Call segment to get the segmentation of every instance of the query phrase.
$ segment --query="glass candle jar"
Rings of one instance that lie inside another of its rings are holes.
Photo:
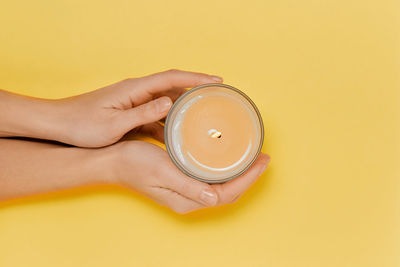
[[[261,150],[263,144],[264,130],[261,116],[257,108],[251,99],[241,91],[231,86],[224,84],[204,84],[189,90],[175,101],[166,119],[164,133],[167,152],[174,163],[183,173],[198,180],[209,183],[222,183],[237,177],[246,171],[256,159]]]

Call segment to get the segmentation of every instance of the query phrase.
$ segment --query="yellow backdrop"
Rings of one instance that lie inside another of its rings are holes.
[[[0,8],[0,88],[39,97],[56,98],[69,96],[93,90],[128,77],[140,76],[172,68],[204,72],[224,76],[225,82],[245,91],[256,102],[263,116],[266,129],[266,140],[263,151],[272,155],[271,169],[234,205],[201,211],[186,215],[177,215],[134,193],[114,187],[78,189],[2,203],[0,207],[0,267],[33,266],[188,266],[359,267],[400,267],[400,185],[400,110],[399,105],[400,43],[399,2],[395,0],[317,0],[183,1],[137,1],[27,0],[23,1],[3,1]]]

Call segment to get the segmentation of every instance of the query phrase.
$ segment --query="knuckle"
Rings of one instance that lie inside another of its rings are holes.
[[[225,194],[221,202],[226,204],[235,203],[238,197],[237,195],[231,194]]]
[[[183,71],[181,71],[177,69],[170,69],[163,73],[163,75],[166,75],[162,78],[165,80],[164,82],[167,86],[168,87],[172,88],[174,83],[177,81],[179,74]]]
[[[167,69],[166,73],[173,74],[175,74],[179,72],[179,70],[177,69],[172,68],[168,70]]]
[[[156,102],[155,104],[154,101],[151,101],[147,103],[139,106],[135,108],[136,110],[134,114],[134,115],[138,121],[142,122],[151,120],[154,116],[153,114],[155,114],[157,110]],[[135,125],[138,126],[140,125]]]
[[[234,192],[226,191],[226,189],[223,193],[224,197],[225,200],[229,201],[235,198],[236,194]]]
[[[145,104],[144,112],[147,117],[152,117],[152,115],[156,112],[157,112],[158,105],[158,101],[153,101],[149,102],[146,106]]]
[[[142,78],[134,78],[130,77],[132,78],[128,78],[122,81],[122,82],[125,87],[125,88],[130,90],[135,87],[140,85],[141,79]]]
[[[133,78],[127,78],[125,79],[124,79],[120,82],[124,83],[128,83],[128,84],[133,82],[135,79]]]

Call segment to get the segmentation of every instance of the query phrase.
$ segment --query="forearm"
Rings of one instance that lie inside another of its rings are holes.
[[[87,149],[72,147],[67,147],[53,144],[0,138],[0,200],[47,192],[86,185],[106,183],[109,182],[111,161],[113,153],[108,153],[110,148],[96,149]]]
[[[49,100],[30,97],[15,94],[1,90],[0,91],[0,137],[13,137],[17,136],[38,138],[43,139],[55,139],[51,137],[55,136],[60,132],[59,128],[58,107],[55,100]]]

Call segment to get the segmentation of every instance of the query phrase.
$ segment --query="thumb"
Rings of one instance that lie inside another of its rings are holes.
[[[167,115],[169,110],[172,105],[172,100],[168,97],[164,96],[151,101],[128,110],[125,109],[123,119],[126,124],[126,131],[128,131],[139,126],[147,124],[153,122],[157,121],[163,118]]]

